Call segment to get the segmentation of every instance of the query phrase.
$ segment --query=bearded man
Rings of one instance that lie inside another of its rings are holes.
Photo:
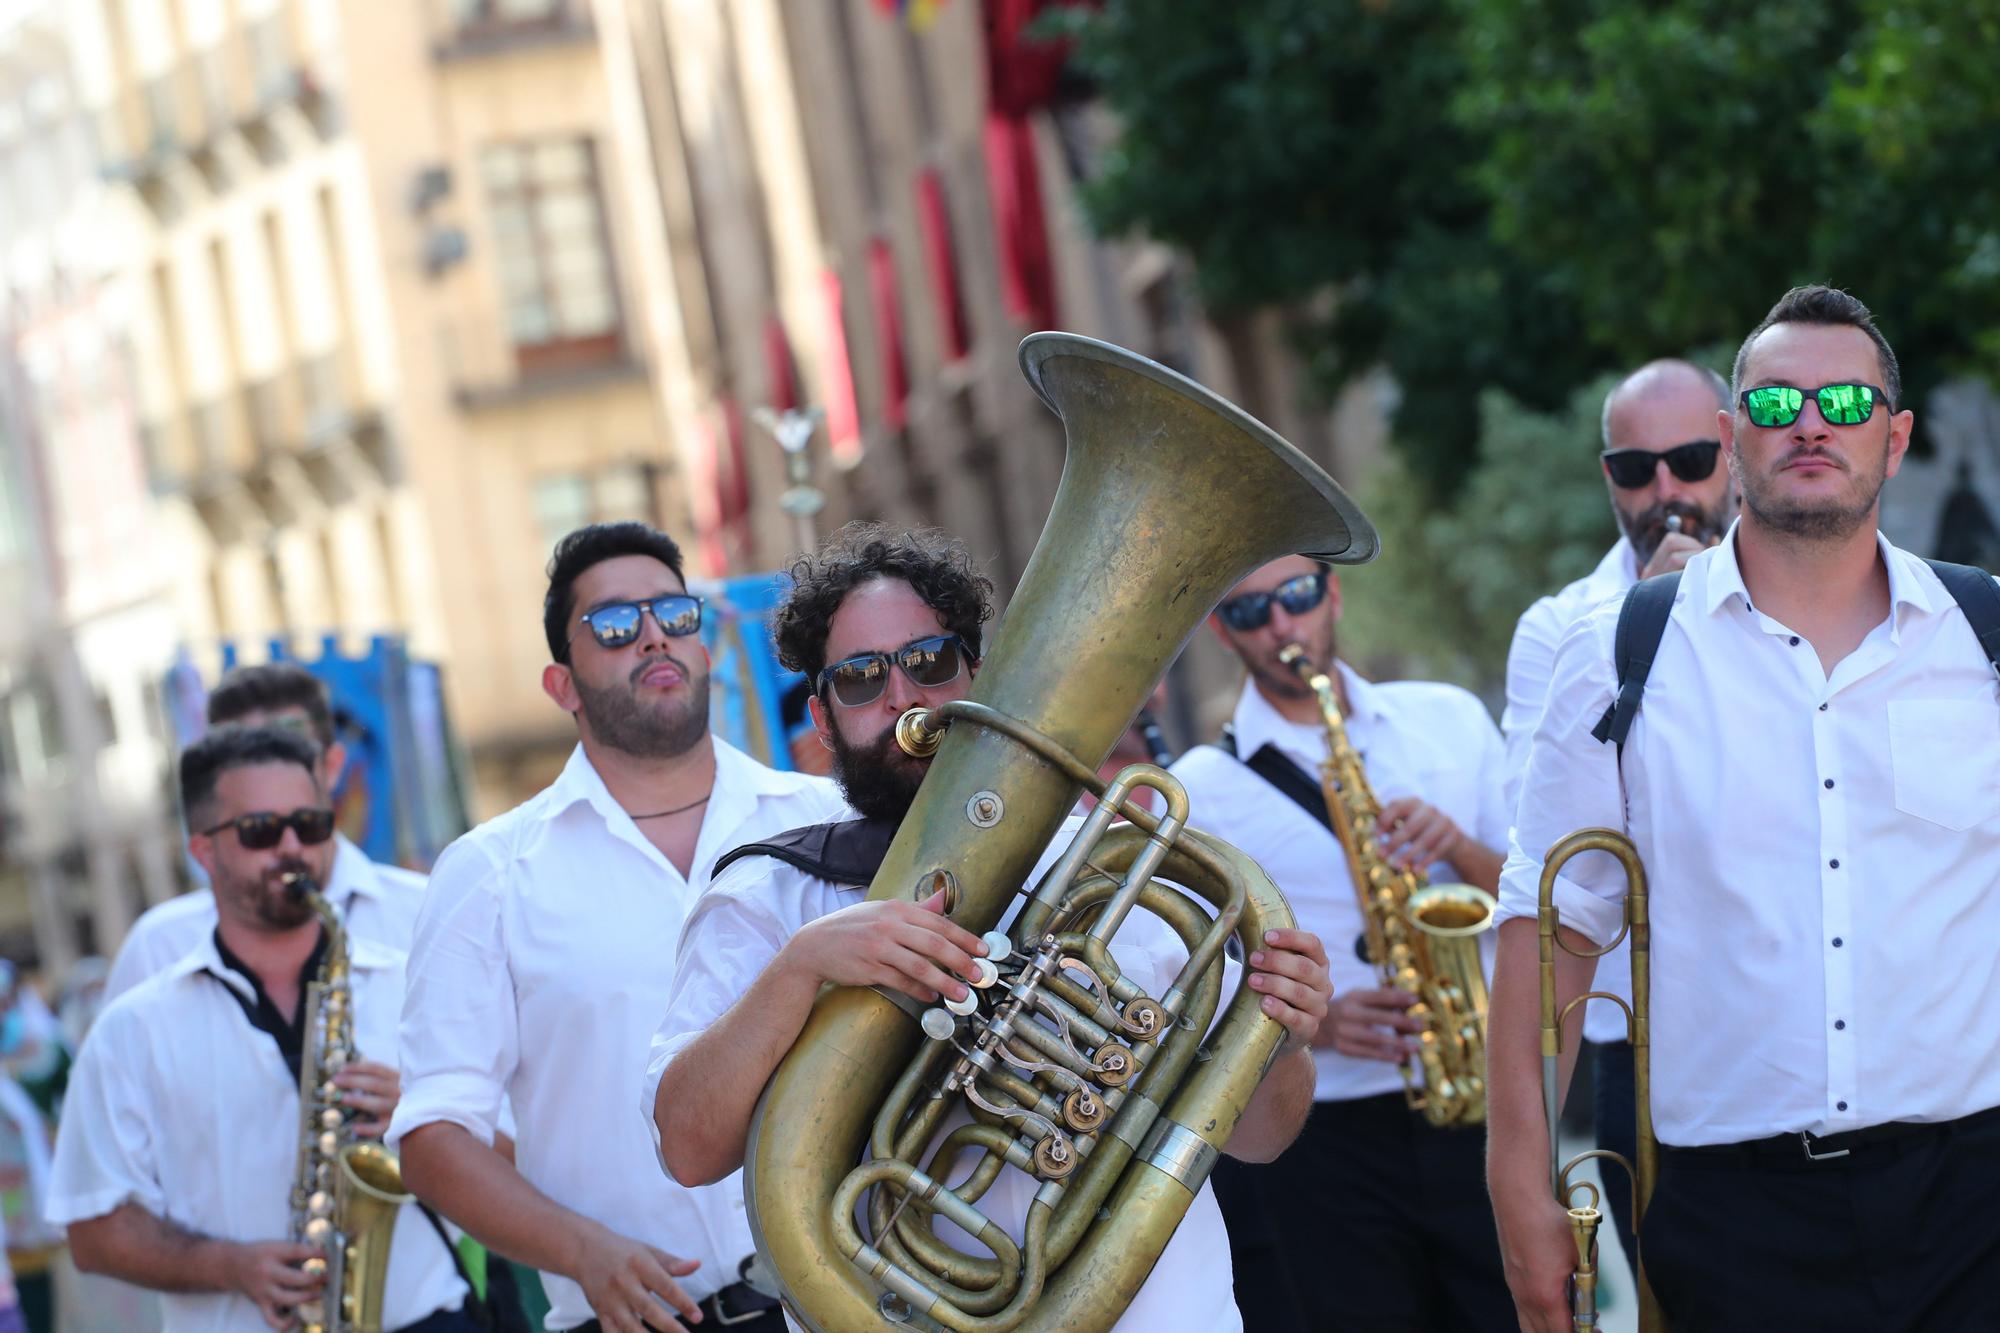
[[[757,1095],[798,1036],[824,983],[894,989],[923,1003],[962,1002],[988,944],[943,915],[942,893],[926,901],[864,901],[868,886],[911,805],[931,761],[906,755],[893,739],[896,718],[913,705],[937,706],[967,696],[978,665],[991,588],[959,543],[937,532],[903,533],[875,523],[847,526],[794,570],[794,586],[775,623],[780,659],[814,683],[810,712],[857,818],[802,829],[731,852],[685,929],[667,1019],[656,1035],[641,1104],[668,1173],[687,1184],[720,1179],[739,1168]],[[1288,1034],[1225,1147],[1232,1157],[1268,1161],[1292,1142],[1310,1106],[1313,1069],[1308,1050],[1328,1004],[1327,964],[1319,939],[1304,930],[1276,930],[1249,956],[1247,984]],[[1243,1328],[1230,1288],[1229,1242],[1212,1192],[1205,1182],[1156,1265],[1117,1325],[1118,1331]],[[1175,938],[1145,912],[1135,912],[1118,935],[1127,976],[1150,994],[1164,994],[1187,957]],[[981,1196],[980,1206],[997,1225],[1019,1238],[1036,1180],[1010,1171]],[[1244,978],[1233,963],[1225,972],[1225,994]],[[1042,860],[1046,866],[1069,840],[1060,833]],[[940,1135],[965,1120],[962,1112],[946,1119]]]
[[[680,1329],[672,1314],[756,1330],[782,1327],[772,1303],[739,1280],[752,1248],[738,1188],[686,1189],[660,1176],[645,1132],[629,1113],[638,1057],[667,1005],[677,936],[717,857],[732,846],[840,812],[840,795],[826,780],[770,770],[708,732],[709,658],[699,638],[703,601],[687,592],[678,547],[668,536],[636,522],[581,528],[558,543],[550,565],[543,624],[552,660],[543,672],[543,690],[576,721],[580,743],[556,782],[526,803],[460,837],[437,862],[415,931],[403,1017],[404,1096],[391,1129],[410,1188],[497,1253],[542,1270],[552,1329]],[[513,1161],[492,1146],[503,1094],[510,1097],[520,1132]]]

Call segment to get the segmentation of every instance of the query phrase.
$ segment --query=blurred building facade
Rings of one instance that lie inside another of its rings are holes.
[[[111,949],[138,910],[179,887],[165,785],[170,757],[156,691],[179,632],[168,603],[124,342],[127,318],[110,259],[119,247],[113,193],[101,178],[93,137],[93,99],[81,80],[70,7],[57,0],[35,0],[0,13],[0,403],[0,444],[4,444],[5,603],[16,610],[0,633],[0,949],[17,956],[30,951],[59,972],[83,952]]]
[[[544,785],[573,742],[573,727],[541,694],[543,565],[557,536],[592,519],[644,518],[682,536],[694,577],[782,566],[797,546],[781,450],[756,423],[757,409],[817,406],[826,416],[812,453],[822,533],[852,516],[941,525],[964,537],[1004,592],[1026,565],[1062,469],[1061,430],[1019,378],[1013,351],[1024,332],[1059,326],[1131,346],[1214,386],[1347,477],[1380,447],[1380,412],[1364,391],[1331,414],[1314,409],[1273,322],[1210,323],[1194,306],[1180,262],[1159,246],[1093,240],[1076,196],[1108,128],[1050,51],[1023,35],[1037,0],[948,0],[920,32],[879,0],[407,0],[40,0],[42,39],[6,38],[9,100],[51,99],[18,64],[59,71],[71,190],[23,221],[13,179],[0,186],[0,227],[77,253],[32,320],[12,319],[14,363],[47,368],[9,440],[33,441],[13,490],[41,545],[4,572],[42,579],[49,620],[78,645],[76,662],[41,666],[86,682],[129,674],[72,744],[119,756],[96,796],[50,795],[62,809],[131,809],[152,833],[95,864],[76,861],[95,840],[61,836],[48,891],[102,948],[177,876],[164,727],[143,702],[178,650],[211,672],[226,641],[255,659],[274,638],[310,657],[321,638],[393,632],[440,665],[483,817]],[[1178,673],[1181,733],[1205,731],[1225,709],[1233,675],[1201,637]],[[14,778],[11,810],[57,788]],[[7,641],[6,662],[47,659]],[[115,644],[97,668],[86,643]]]

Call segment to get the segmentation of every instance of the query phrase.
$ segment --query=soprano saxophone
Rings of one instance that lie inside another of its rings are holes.
[[[287,874],[284,887],[305,899],[320,919],[327,940],[322,962],[304,997],[305,1039],[300,1066],[300,1127],[297,1165],[291,1196],[291,1237],[319,1251],[303,1265],[306,1272],[326,1279],[319,1296],[295,1310],[302,1333],[382,1333],[382,1307],[393,1230],[401,1205],[412,1197],[403,1187],[397,1157],[379,1143],[358,1140],[351,1127],[351,1112],[341,1105],[333,1077],[355,1057],[353,1000],[346,935],[342,923],[309,875]]]
[[[1492,927],[1497,901],[1485,891],[1466,884],[1429,885],[1422,871],[1397,869],[1381,853],[1376,833],[1380,808],[1359,755],[1350,742],[1333,680],[1312,665],[1303,647],[1293,644],[1279,656],[1316,694],[1329,746],[1320,774],[1325,803],[1346,857],[1364,919],[1367,960],[1378,969],[1383,985],[1417,996],[1408,1012],[1422,1024],[1417,1055],[1424,1077],[1420,1084],[1408,1058],[1401,1062],[1407,1103],[1439,1127],[1480,1125],[1485,1120],[1484,1051],[1487,993],[1477,938]]]

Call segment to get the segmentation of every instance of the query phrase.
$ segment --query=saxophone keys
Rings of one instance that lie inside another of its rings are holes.
[[[968,979],[971,986],[978,989],[985,989],[994,985],[998,978],[998,969],[994,963],[983,957],[977,957],[972,960],[973,976]]]
[[[1012,941],[1006,933],[996,930],[987,932],[981,938],[987,949],[987,957],[996,964],[1006,961],[1013,954]]]
[[[325,1245],[332,1235],[332,1223],[327,1217],[315,1217],[308,1222],[304,1229],[303,1236],[306,1243],[316,1245]]]
[[[337,1151],[339,1146],[337,1133],[330,1131],[322,1131],[318,1137],[316,1145],[318,1151],[323,1157],[331,1158]]]
[[[329,1107],[319,1113],[318,1120],[322,1129],[337,1130],[343,1125],[345,1118],[343,1112],[338,1109]]]
[[[934,1007],[925,1010],[920,1020],[920,1024],[926,1036],[932,1040],[941,1042],[950,1040],[956,1030],[956,1020],[951,1013],[941,1008]]]
[[[962,999],[944,998],[943,1004],[951,1013],[963,1017],[974,1013],[979,1005],[976,991],[968,990],[967,995]]]
[[[325,1277],[327,1267],[325,1259],[320,1257],[315,1257],[305,1261],[301,1266],[302,1272],[309,1277],[316,1278],[321,1278]],[[301,1307],[302,1314],[306,1307]]]
[[[330,1217],[333,1207],[333,1200],[331,1194],[322,1190],[313,1193],[308,1200],[308,1212],[311,1217]]]

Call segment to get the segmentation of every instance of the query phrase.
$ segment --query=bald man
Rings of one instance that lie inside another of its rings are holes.
[[[1536,602],[1520,617],[1509,652],[1503,731],[1507,743],[1508,807],[1514,807],[1527,764],[1530,741],[1540,720],[1558,642],[1571,624],[1607,598],[1621,596],[1635,581],[1680,568],[1696,553],[1719,542],[1734,517],[1737,499],[1728,468],[1721,464],[1717,412],[1731,407],[1727,382],[1714,371],[1683,360],[1663,359],[1647,363],[1624,378],[1605,396],[1600,464],[1621,536],[1591,574]],[[1631,1156],[1634,1133],[1631,1049],[1620,1010],[1599,1000],[1587,1008],[1584,1036],[1593,1047],[1598,1144]],[[1607,1198],[1628,1257],[1632,1252],[1628,1183],[1622,1172],[1606,1169]],[[1622,943],[1597,967],[1597,987],[1630,1000],[1628,952]]]

